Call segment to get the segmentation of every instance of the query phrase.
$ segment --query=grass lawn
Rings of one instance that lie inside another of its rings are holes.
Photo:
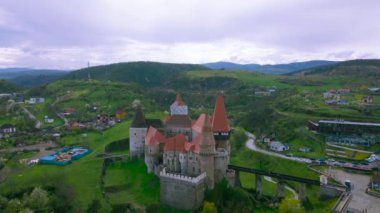
[[[101,212],[110,212],[111,206],[103,199],[100,188],[100,172],[103,160],[95,156],[99,153],[103,151],[105,145],[113,141],[122,139],[128,137],[129,131],[125,131],[129,128],[130,122],[123,122],[112,128],[108,129],[101,133],[97,132],[90,132],[86,135],[88,140],[82,140],[83,136],[81,134],[64,137],[61,139],[66,145],[77,144],[81,144],[87,146],[92,149],[91,153],[83,158],[67,166],[39,165],[23,168],[22,171],[16,170],[8,177],[6,181],[0,184],[0,194],[10,192],[15,192],[35,186],[60,186],[70,190],[69,194],[74,197],[72,198],[75,208],[75,212],[84,212],[92,201],[98,199],[101,203]]]
[[[159,184],[159,178],[152,174],[147,174],[146,166],[142,160],[134,160],[130,161],[124,162],[119,162],[113,163],[107,168],[106,173],[104,180],[106,188],[116,188],[115,193],[107,192],[107,196],[109,196],[111,204],[122,204],[129,203],[139,207],[144,206],[148,206],[151,204],[159,203],[159,195],[160,191]]]
[[[284,159],[269,156],[249,150],[245,147],[236,153],[231,157],[231,164],[236,165],[259,169],[267,171],[274,172],[306,178],[318,180],[319,176],[318,174],[312,171],[307,168],[306,164],[304,164]],[[310,202],[310,206],[307,206],[307,210],[318,212],[330,211],[332,207],[335,203],[336,199],[332,199],[325,201],[319,200],[319,186],[307,186],[306,190],[307,196]],[[254,176],[245,175],[241,172],[241,179],[242,185],[253,189],[254,183]],[[275,184],[269,183],[266,180],[263,184],[264,194],[270,195],[275,193]],[[294,188],[298,188],[298,183],[289,182]],[[289,196],[289,192],[287,191],[286,195]]]

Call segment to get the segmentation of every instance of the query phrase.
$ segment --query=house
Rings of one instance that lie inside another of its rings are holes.
[[[311,148],[307,147],[303,147],[299,148],[299,151],[302,152],[307,153],[311,151]]]
[[[336,105],[338,102],[339,101],[333,100],[326,100],[325,103],[327,105]]]
[[[45,98],[37,97],[31,97],[28,102],[30,103],[28,104],[32,104],[43,103],[45,102]]]
[[[12,97],[12,94],[8,93],[0,93],[0,99],[8,99]]]
[[[76,111],[76,109],[72,107],[67,108],[65,109],[63,114],[66,116],[74,114]]]
[[[25,101],[24,98],[24,94],[22,93],[14,93],[12,94],[13,96],[13,100],[14,98],[15,102],[19,103],[23,103]]]
[[[268,136],[264,136],[262,139],[263,143],[270,143],[272,139],[272,138]]]
[[[270,149],[275,151],[280,152],[284,151],[289,150],[289,148],[288,144],[279,142],[277,141],[273,141],[271,142],[270,143]]]
[[[373,88],[368,88],[368,90],[372,92],[376,92],[380,91],[380,87],[371,87]]]
[[[338,88],[337,93],[342,94],[350,93],[351,91],[351,89],[347,88],[341,88],[343,89],[339,89]]]
[[[123,110],[121,109],[117,110],[117,111],[115,115],[116,118],[119,123],[120,121],[125,119],[127,113]]]
[[[349,105],[349,101],[345,100],[340,100],[336,103],[339,105]]]
[[[375,172],[372,177],[371,180],[371,188],[376,190],[380,190],[380,172]]]
[[[53,118],[49,118],[47,115],[44,117],[45,123],[46,123],[50,124],[54,122],[54,119]]]
[[[255,96],[270,96],[271,94],[271,92],[267,91],[255,91],[254,95],[255,93]]]
[[[1,126],[0,129],[0,133],[5,133],[3,134],[10,133],[16,133],[16,127],[14,125],[10,124],[5,124]]]
[[[362,98],[362,103],[365,104],[371,104],[373,101],[373,97],[371,96],[366,96]]]
[[[323,93],[323,98],[325,99],[329,98],[333,98],[335,96],[335,92],[328,91]]]

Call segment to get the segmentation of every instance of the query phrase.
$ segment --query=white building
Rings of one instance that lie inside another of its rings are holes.
[[[277,141],[274,141],[270,143],[270,149],[274,151],[280,152],[284,151],[289,150],[289,146],[288,145]]]
[[[0,133],[5,133],[3,134],[8,133],[16,133],[16,127],[13,125],[9,124],[5,124],[1,126],[0,129]]]
[[[30,104],[43,103],[45,102],[45,98],[39,97],[31,97],[29,100],[29,102]]]

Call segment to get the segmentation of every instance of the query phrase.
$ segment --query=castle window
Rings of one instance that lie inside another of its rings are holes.
[[[193,173],[195,173],[195,167],[193,167]]]

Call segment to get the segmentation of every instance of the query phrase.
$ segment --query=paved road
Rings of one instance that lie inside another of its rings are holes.
[[[68,126],[69,122],[67,118],[65,118],[63,114],[56,111],[55,109],[55,105],[60,101],[60,97],[56,97],[56,99],[51,105],[53,110],[56,115],[64,121],[64,125],[62,126]],[[57,126],[56,128],[58,128]]]
[[[255,142],[256,138],[254,134],[247,132],[246,131],[246,135],[248,136],[248,139],[246,143],[246,147],[254,151],[256,151],[264,154],[273,156],[289,160],[291,160],[304,163],[311,163],[311,160],[306,158],[294,157],[289,157],[285,155],[279,153],[268,151],[256,146]]]
[[[27,115],[28,114],[29,119],[33,120],[34,122],[35,120],[35,126],[33,126],[37,129],[40,129],[41,127],[41,123],[29,110],[24,107],[25,106],[20,105],[20,106],[24,111]]]
[[[47,142],[49,143],[44,143],[32,145],[20,147],[17,147],[5,149],[1,149],[0,152],[17,152],[27,150],[29,151],[34,150],[45,150],[47,148],[53,148],[57,146],[54,142]]]
[[[367,194],[365,191],[370,181],[370,176],[367,175],[350,173],[343,170],[337,169],[330,169],[327,171],[343,184],[347,179],[350,180],[353,185],[353,188],[351,192],[352,196],[352,199],[348,206],[348,210],[351,210],[351,212],[364,212],[373,213],[378,213],[380,210],[380,198],[375,197]]]
[[[327,145],[333,147],[343,149],[354,151],[365,153],[370,154],[374,154],[374,152],[368,151],[357,149],[350,148],[342,146],[337,145],[330,143],[326,143]]]

